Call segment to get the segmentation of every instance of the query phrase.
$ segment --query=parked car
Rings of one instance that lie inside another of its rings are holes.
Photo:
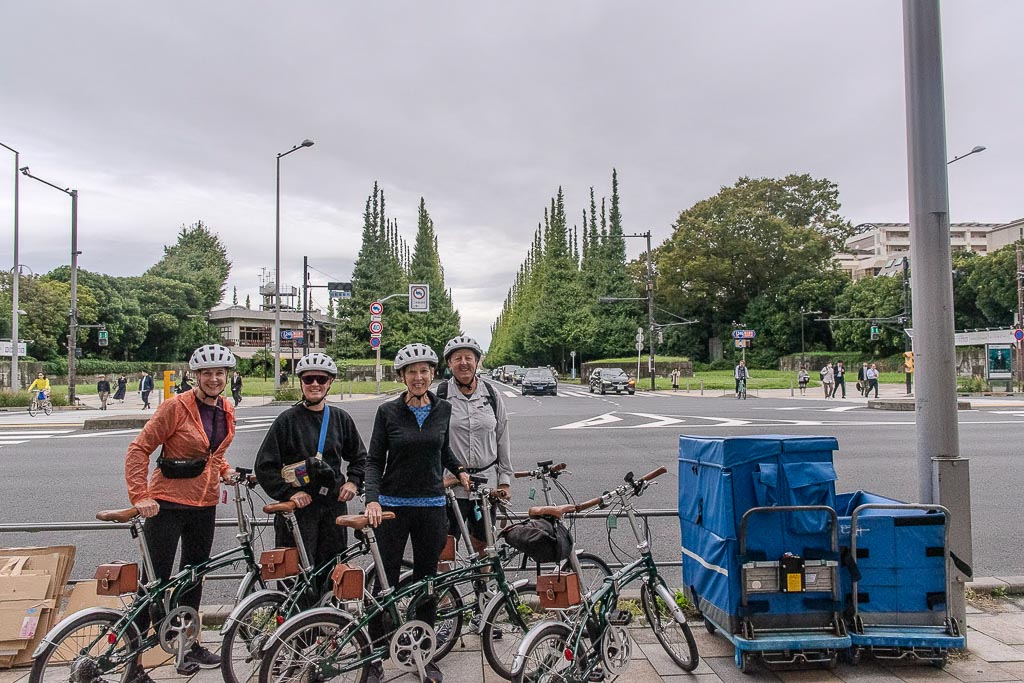
[[[631,395],[635,394],[635,381],[631,378],[620,368],[596,368],[592,372],[589,378],[589,392],[593,393],[598,390],[601,394],[605,394],[609,391],[613,391],[617,394],[621,394],[624,391]]]
[[[502,371],[500,367],[491,370],[490,377],[492,380],[499,381],[502,379]]]
[[[521,385],[523,379],[528,369],[523,367],[515,366],[515,369],[512,373],[511,378],[511,382],[513,386]]]
[[[508,383],[512,383],[514,371],[520,368],[519,365],[508,365],[502,366],[502,381]]]
[[[526,370],[521,381],[521,394],[524,396],[530,394],[542,395],[547,394],[553,396],[557,396],[557,380],[550,369],[538,367]]]

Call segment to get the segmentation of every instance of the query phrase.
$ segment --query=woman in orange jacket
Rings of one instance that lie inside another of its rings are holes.
[[[220,482],[229,479],[234,472],[223,456],[234,436],[234,408],[221,396],[236,361],[229,349],[219,345],[206,345],[195,350],[188,365],[197,377],[197,386],[188,392],[176,395],[161,404],[128,449],[125,470],[130,502],[145,519],[145,535],[157,578],[166,579],[172,575],[174,557],[180,540],[182,546],[180,568],[206,561],[211,555]],[[197,642],[186,656],[184,666],[177,671],[183,675],[192,675],[200,668],[216,668],[221,659]],[[202,590],[201,584],[181,597],[180,604],[199,609]],[[160,448],[153,473],[149,473],[150,457]]]

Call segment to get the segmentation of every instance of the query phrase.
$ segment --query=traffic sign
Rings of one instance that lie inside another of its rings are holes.
[[[371,348],[376,349],[380,348],[381,342],[381,337],[370,337],[370,344]]]
[[[372,321],[379,321],[383,320],[381,315],[377,315],[371,314],[370,319]]]
[[[13,343],[8,340],[6,341],[0,341],[0,357],[10,358],[13,350]],[[22,341],[18,343],[18,356],[26,356],[27,354],[26,342]]]
[[[369,325],[369,329],[372,334],[381,334],[383,329],[383,324],[379,321],[372,321]]]
[[[408,309],[411,312],[429,312],[429,284],[409,284]]]
[[[1017,342],[1024,340],[1024,330],[1020,329],[1016,329],[1015,331],[1014,329],[1014,337]]]
[[[108,332],[102,329],[98,331],[98,345],[102,347],[108,346],[109,342],[108,337]]]
[[[383,305],[380,301],[376,301],[371,303],[369,308],[371,315],[381,315],[383,312]]]
[[[636,336],[635,335],[635,340],[638,344],[639,343],[643,342],[644,338],[644,336],[642,332],[638,332]]]
[[[732,335],[734,339],[754,339],[756,336],[756,330],[734,330]]]
[[[743,339],[734,339],[734,348],[747,348],[749,345],[749,340]]]
[[[639,341],[637,341],[635,345],[637,352],[642,351],[643,347],[643,343]]]

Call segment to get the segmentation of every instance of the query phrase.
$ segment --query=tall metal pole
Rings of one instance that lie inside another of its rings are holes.
[[[273,371],[275,394],[280,388],[280,254],[280,161],[283,154],[278,154],[276,164],[276,192],[275,215],[275,284],[274,303],[275,313],[273,333],[274,355],[275,360]]]
[[[78,190],[70,190],[72,200],[71,257],[70,292],[69,330],[68,382],[69,386],[68,393],[69,405],[74,406],[76,401],[77,361],[76,351],[77,345],[77,290],[78,268],[78,229],[77,225],[78,217]]]
[[[909,278],[909,258],[905,255],[902,260],[903,316],[903,333],[905,344],[905,352],[912,352],[912,340],[906,330],[911,327],[909,292],[910,279]],[[913,375],[905,365],[905,386],[907,396],[911,395],[913,386]]]
[[[1018,310],[1017,317],[1017,324],[1019,329],[1024,329],[1024,255],[1022,255],[1022,244],[1019,240],[1016,245],[1017,285]],[[1024,340],[1018,342],[1018,387],[1019,391],[1024,391]]]
[[[280,265],[280,164],[281,158],[301,148],[313,146],[314,142],[306,138],[301,144],[293,146],[288,152],[276,154],[276,188],[275,221],[275,294],[274,302],[275,314],[274,328],[273,332],[275,355],[274,382],[275,392],[280,388]]]
[[[918,324],[915,331],[917,359],[916,425],[917,465],[920,503],[940,503],[952,511],[950,547],[965,563],[972,564],[971,513],[968,459],[960,458],[957,409],[953,306],[940,17],[939,0],[903,0],[905,55],[911,253],[914,259],[913,318]],[[957,572],[950,589],[950,613],[963,624],[966,610],[963,593],[963,576]]]
[[[303,355],[308,355],[309,351],[309,345],[307,336],[308,294],[308,256],[303,256],[303,284],[302,295],[303,299],[302,312],[303,348]]]
[[[13,255],[14,267],[12,273],[12,315],[11,332],[12,342],[11,365],[11,375],[10,390],[15,391],[20,390],[18,346],[19,342],[19,284],[20,277],[19,254],[19,152],[1,142],[0,145],[14,153],[14,221],[13,228],[14,232]]]
[[[647,279],[648,323],[650,340],[649,345],[649,361],[650,389],[652,392],[656,390],[655,377],[655,345],[656,341],[655,334],[654,307],[654,282],[652,260],[652,256],[651,231],[649,230],[645,233],[647,249]]]

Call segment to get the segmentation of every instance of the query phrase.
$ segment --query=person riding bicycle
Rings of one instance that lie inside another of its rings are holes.
[[[313,566],[320,566],[343,551],[347,544],[347,529],[335,524],[336,517],[348,513],[347,503],[355,497],[363,482],[366,459],[366,450],[355,423],[349,414],[340,408],[327,405],[326,399],[339,370],[332,358],[324,353],[311,353],[300,359],[295,368],[302,393],[302,401],[278,416],[270,427],[256,455],[255,472],[260,485],[277,501],[293,501],[296,505],[295,515],[308,557]],[[295,539],[282,518],[275,516],[276,546],[295,547]],[[324,574],[324,589],[329,576]]]
[[[470,475],[487,476],[488,483],[509,498],[513,470],[510,453],[510,436],[506,411],[502,397],[487,381],[477,377],[476,372],[483,353],[482,347],[470,336],[457,336],[447,342],[443,354],[446,363],[452,372],[452,378],[440,384],[437,390],[438,397],[447,399],[452,407],[450,426],[451,449]],[[483,528],[483,516],[465,491],[457,491],[458,504],[471,536],[473,550],[479,553],[486,548],[486,534]],[[449,532],[459,539],[459,529],[453,513],[449,510]]]
[[[407,388],[398,398],[382,404],[377,411],[367,459],[365,484],[366,514],[372,527],[380,526],[383,510],[394,512],[396,518],[380,527],[376,535],[388,584],[396,587],[400,577],[401,563],[406,545],[411,538],[413,550],[413,582],[436,573],[440,554],[446,542],[447,532],[446,498],[444,493],[443,470],[447,470],[458,477],[467,491],[470,484],[469,474],[453,453],[450,444],[450,422],[453,405],[429,391],[438,361],[436,353],[426,344],[412,343],[401,348],[395,358],[394,369]],[[436,615],[436,600],[423,602],[415,617],[433,626]],[[443,675],[433,662],[424,667],[430,680],[439,683]],[[381,680],[384,671],[377,661],[371,668],[369,681]],[[382,624],[374,624],[371,635],[375,638],[382,636]]]
[[[157,579],[170,578],[179,540],[182,546],[179,569],[209,560],[214,538],[216,510],[220,492],[220,482],[230,480],[235,473],[225,459],[225,453],[235,434],[234,407],[220,396],[226,385],[229,371],[237,364],[234,355],[224,346],[213,344],[198,347],[190,357],[189,368],[197,374],[197,386],[189,392],[173,396],[161,404],[127,449],[125,473],[130,502],[145,519],[145,535]],[[196,642],[186,656],[178,674],[192,675],[200,668],[214,668],[220,665],[220,658]],[[202,584],[180,596],[178,604],[199,610],[202,594]],[[150,457],[159,447],[160,451],[153,473],[149,474]]]
[[[735,388],[735,392],[738,397],[740,393],[741,383],[741,380],[744,384],[748,378],[749,380],[749,372],[745,364],[745,360],[741,360],[734,370]]]
[[[38,401],[42,401],[48,399],[50,395],[51,389],[50,381],[45,376],[43,372],[39,372],[28,388],[28,392],[35,392],[35,399]]]

